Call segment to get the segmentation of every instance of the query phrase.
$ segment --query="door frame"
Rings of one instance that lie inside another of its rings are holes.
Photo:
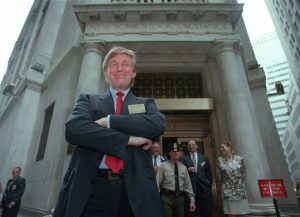
[[[185,115],[178,115],[178,119],[176,119],[176,115],[167,115],[167,121],[166,130],[164,134],[160,136],[159,141],[161,145],[161,153],[163,153],[165,146],[169,144],[164,144],[165,138],[176,138],[177,143],[180,144],[187,141],[192,139],[203,143],[204,152],[203,154],[207,156],[209,160],[211,166],[212,180],[212,190],[213,216],[222,216],[222,207],[220,198],[220,194],[217,187],[216,166],[216,160],[212,142],[210,134],[210,129],[208,115],[208,113],[206,117],[202,116],[192,115],[192,120],[189,114]],[[198,124],[192,123],[188,125],[189,121],[198,121]],[[185,120],[185,117],[189,117],[189,120]]]

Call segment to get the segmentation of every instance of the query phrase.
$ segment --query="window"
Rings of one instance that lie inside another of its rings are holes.
[[[293,0],[291,0],[290,2],[289,0],[291,8],[294,8],[294,4]]]
[[[285,24],[287,28],[288,31],[290,28],[289,24],[288,23],[287,21]]]
[[[299,124],[295,132],[295,133],[298,139],[300,136],[300,124]]]
[[[49,131],[51,124],[52,117],[55,103],[52,103],[45,111],[44,122],[42,131],[40,139],[39,147],[38,152],[36,158],[37,161],[42,160],[44,157]]]
[[[299,163],[297,162],[293,164],[291,168],[291,171],[294,172],[299,169]]]
[[[297,33],[299,30],[299,28],[296,22],[294,22],[294,26]]]
[[[292,40],[289,40],[290,47],[292,48],[293,47],[293,43]]]
[[[296,99],[297,92],[295,91],[294,90],[293,95],[291,100],[291,104],[294,104]]]
[[[298,54],[296,52],[294,55],[296,60],[299,62],[300,60],[300,58]]]
[[[280,17],[280,20],[282,24],[284,23],[282,17]]]
[[[153,74],[141,74],[136,79],[135,77],[135,82],[134,86],[131,90],[137,95],[142,95],[146,97],[157,98],[199,98],[203,96],[202,87],[202,81],[200,73],[183,73],[179,74],[165,73],[165,76],[160,76]]]
[[[286,149],[286,153],[288,154],[291,150],[293,145],[292,146],[292,142],[289,142],[289,143]]]
[[[289,16],[292,17],[292,14],[290,8],[288,11]]]
[[[291,163],[296,157],[296,153],[293,151],[288,158],[289,163]]]
[[[75,148],[75,146],[69,143],[68,144],[67,151],[67,155],[68,155],[72,154]]]
[[[293,125],[295,126],[296,123],[299,116],[300,110],[300,105],[298,104],[293,114],[292,121]]]
[[[297,13],[295,13],[297,21],[300,21],[300,16],[298,11],[295,12]]]
[[[289,136],[289,132],[287,131],[283,139],[283,145],[285,146],[286,145],[290,135]]]
[[[284,29],[286,36],[288,36],[288,30],[289,29],[285,28]]]
[[[291,34],[291,39],[293,43],[295,42],[295,38],[293,34]]]

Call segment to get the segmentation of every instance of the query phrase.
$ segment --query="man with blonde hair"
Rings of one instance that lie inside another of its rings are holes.
[[[160,198],[151,161],[150,148],[152,144],[152,139],[160,136],[165,130],[165,116],[157,110],[154,100],[135,96],[130,89],[137,74],[135,52],[121,47],[113,47],[106,55],[103,62],[103,69],[106,80],[110,87],[108,91],[102,94],[81,94],[74,109],[66,123],[66,140],[75,146],[71,161],[64,178],[59,197],[54,212],[54,217],[161,217]]]

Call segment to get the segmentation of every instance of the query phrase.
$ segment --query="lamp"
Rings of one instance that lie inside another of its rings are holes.
[[[35,63],[31,66],[31,70],[32,69],[41,73],[44,71],[45,67],[43,64],[37,63]]]
[[[282,81],[276,81],[275,83],[275,87],[278,95],[280,95],[284,94],[284,88],[281,82]]]
[[[9,96],[10,95],[14,96],[13,91],[15,87],[15,84],[11,83],[8,83],[5,87],[2,93],[3,93],[3,95]]]
[[[276,93],[271,93],[266,95],[269,96],[282,95],[286,92],[284,92],[284,88],[281,82],[282,81],[276,81],[275,84]]]

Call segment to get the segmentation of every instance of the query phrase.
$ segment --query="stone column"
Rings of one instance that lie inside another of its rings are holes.
[[[79,77],[78,82],[76,93],[76,100],[80,93],[98,93],[103,92],[106,88],[105,80],[104,78],[104,74],[102,71],[102,67],[103,55],[106,49],[102,46],[98,44],[94,43],[86,43],[82,45],[84,52],[84,54],[81,69]]]
[[[105,82],[104,72],[102,70],[102,63],[104,58],[104,54],[106,50],[104,46],[97,43],[83,43],[82,47],[84,54],[77,86],[75,98],[75,104],[79,95],[82,93],[100,93],[105,90],[107,86]],[[65,173],[71,157],[71,155],[67,155],[65,160],[63,173]]]
[[[235,153],[244,157],[247,171],[246,180],[246,186],[251,210],[251,214],[261,216],[275,213],[274,207],[270,199],[261,199],[258,183],[258,179],[270,179],[270,171],[263,145],[263,143],[254,112],[252,99],[250,91],[239,50],[234,42],[222,42],[216,42],[213,50],[213,54],[216,60],[218,71],[218,76],[221,90],[225,114],[228,128],[229,138],[233,143],[235,149]]]

